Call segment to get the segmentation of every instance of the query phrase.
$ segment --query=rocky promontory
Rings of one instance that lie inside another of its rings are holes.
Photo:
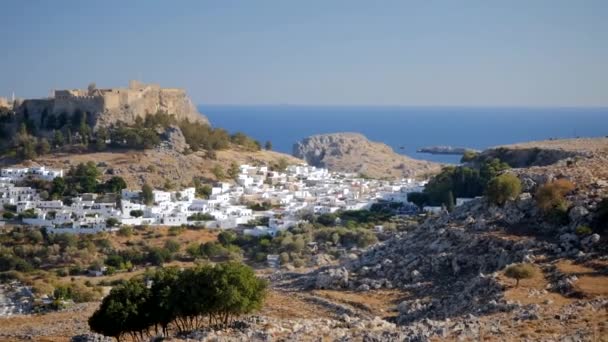
[[[414,177],[437,172],[440,168],[440,164],[418,160],[396,153],[388,146],[382,143],[370,141],[364,135],[357,133],[333,133],[329,134],[313,135],[294,144],[293,151],[294,156],[304,160],[311,165],[328,168],[333,171],[359,173],[374,178],[387,178]]]

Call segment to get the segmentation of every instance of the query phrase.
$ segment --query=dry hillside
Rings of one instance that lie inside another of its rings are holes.
[[[277,163],[283,158],[291,164],[296,163],[302,163],[302,161],[288,155],[276,152],[263,150],[255,152],[247,151],[236,148],[227,150],[217,151],[215,159],[208,158],[204,152],[197,152],[186,155],[169,149],[158,148],[149,150],[122,150],[107,152],[72,154],[59,153],[42,156],[31,162],[26,162],[19,165],[44,165],[51,168],[61,168],[65,170],[80,163],[92,161],[104,168],[104,177],[119,176],[124,178],[130,188],[137,188],[146,182],[156,187],[163,187],[166,182],[170,182],[177,187],[191,185],[194,177],[199,177],[212,181],[218,180],[212,171],[218,164],[225,174],[232,163],[241,164],[257,164],[272,165]]]

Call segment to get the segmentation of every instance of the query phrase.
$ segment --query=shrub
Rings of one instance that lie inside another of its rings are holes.
[[[583,225],[579,226],[578,226],[575,231],[577,235],[589,235],[593,233],[592,229],[590,227]]]
[[[106,225],[109,227],[114,227],[118,225],[120,225],[120,221],[118,219],[111,217],[106,220]]]
[[[520,279],[527,279],[531,278],[536,274],[536,270],[533,265],[525,263],[519,263],[521,264],[510,265],[505,271],[505,276],[510,277],[508,278],[516,279],[516,287],[518,287]]]
[[[117,233],[119,236],[128,237],[132,236],[133,232],[133,228],[129,226],[124,226],[119,229]]]
[[[480,153],[470,150],[466,150],[462,156],[460,162],[463,163],[470,162],[474,160],[479,154]]]
[[[518,177],[512,174],[504,174],[499,176],[492,179],[489,183],[486,190],[486,195],[491,202],[498,205],[502,205],[509,200],[514,200],[521,192],[521,182]]]
[[[554,181],[546,183],[538,188],[536,195],[536,201],[538,206],[543,212],[548,213],[553,209],[566,209],[567,211],[568,204],[564,196],[575,189],[575,185],[567,179],[559,179]]]
[[[142,210],[131,210],[130,212],[130,216],[135,217],[140,217],[144,215],[142,214],[144,214]]]

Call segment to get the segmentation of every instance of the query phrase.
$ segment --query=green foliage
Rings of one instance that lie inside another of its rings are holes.
[[[272,204],[268,201],[263,201],[265,202],[257,203],[251,203],[247,205],[248,208],[254,211],[266,211],[272,209]]]
[[[326,213],[324,214],[322,214],[317,217],[316,222],[325,226],[332,226],[335,224],[337,217],[337,215],[336,214]]]
[[[240,172],[239,165],[234,162],[232,162],[228,170],[228,177],[232,179],[236,179],[238,176]]]
[[[421,210],[422,210],[424,206],[428,205],[430,202],[429,196],[427,193],[421,192],[412,192],[407,194],[407,200],[415,205]]]
[[[197,151],[202,149],[207,150],[220,150],[228,148],[230,143],[230,136],[226,131],[220,128],[213,128],[199,122],[191,122],[186,120],[179,123],[179,126],[187,142],[193,151]]]
[[[109,227],[114,227],[120,225],[120,221],[118,219],[111,217],[106,220],[106,225]]]
[[[164,248],[170,252],[171,253],[175,253],[179,251],[180,249],[180,244],[178,241],[170,239],[165,242]]]
[[[75,167],[71,167],[66,176],[67,193],[73,195],[80,193],[93,193],[97,191],[98,179],[101,175],[94,162],[90,161],[86,163],[80,163]]]
[[[206,213],[195,213],[187,218],[188,221],[211,221],[216,219],[211,215]]]
[[[102,188],[104,192],[109,193],[120,193],[121,191],[122,190],[127,188],[127,185],[125,181],[122,177],[116,176],[114,176],[108,180],[103,184]]]
[[[252,151],[256,151],[260,150],[260,146],[259,142],[258,142],[241,132],[237,132],[230,137],[232,143],[240,146],[247,150]]]
[[[212,191],[212,187],[211,186],[206,184],[202,184],[200,180],[198,178],[194,178],[193,182],[194,184],[196,196],[207,199],[211,195]]]
[[[460,161],[461,163],[465,163],[469,162],[474,161],[479,154],[479,153],[476,152],[471,150],[466,150],[462,156]]]
[[[235,241],[237,237],[235,233],[231,231],[223,230],[218,236],[218,242],[219,242],[224,246],[226,246],[230,245],[235,242]]]
[[[578,226],[575,231],[577,235],[581,236],[593,234],[593,230],[588,226],[582,225],[580,226]]]
[[[226,178],[226,176],[223,169],[222,168],[219,164],[215,164],[211,171],[217,180],[222,180]]]
[[[518,286],[521,279],[527,279],[532,278],[536,274],[536,270],[532,264],[525,263],[516,264],[508,267],[505,271],[505,276],[511,278],[516,279],[516,287]]]
[[[123,226],[118,230],[117,235],[125,237],[129,237],[133,235],[133,228],[129,226]]]
[[[264,147],[264,149],[269,151],[273,149],[273,146],[271,141],[266,141]]]
[[[347,248],[354,247],[365,248],[377,242],[377,238],[372,231],[361,228],[354,228],[350,229],[343,227],[338,227],[334,228],[323,228],[315,230],[314,237],[317,242],[331,242],[335,244],[339,244]]]
[[[147,205],[151,205],[154,201],[153,189],[152,188],[149,184],[145,183],[142,187],[141,193],[142,201]]]
[[[491,202],[498,205],[503,205],[509,200],[513,200],[519,196],[521,192],[521,182],[518,177],[512,174],[504,174],[499,176],[492,179],[488,185],[486,189],[486,195]]]
[[[287,168],[289,165],[289,161],[288,163],[287,159],[282,157],[282,158],[279,159],[275,165],[273,165],[273,169],[280,172],[284,172]]]
[[[131,210],[130,212],[130,216],[138,218],[136,217],[142,217],[144,213],[142,210]]]
[[[51,196],[54,198],[59,198],[65,194],[68,188],[68,187],[64,178],[62,177],[57,177],[53,179],[52,184]]]
[[[175,268],[161,269],[151,276],[152,285],[149,289],[142,279],[132,279],[116,286],[104,300],[99,308],[89,319],[89,326],[92,331],[120,339],[123,335],[142,336],[147,333],[152,326],[160,326],[164,335],[167,335],[169,326],[173,325],[180,333],[202,327],[200,322],[207,322],[213,327],[223,327],[229,324],[235,317],[261,309],[266,290],[266,282],[256,277],[252,269],[244,265],[235,263],[228,263],[214,266],[205,266],[180,272]]]

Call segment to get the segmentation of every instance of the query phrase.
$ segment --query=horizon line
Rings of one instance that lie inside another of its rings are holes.
[[[293,103],[285,104],[276,103],[272,104],[242,104],[220,103],[199,103],[195,106],[211,106],[254,107],[342,107],[346,108],[361,107],[359,108],[368,107],[401,108],[462,108],[473,109],[477,108],[482,109],[488,108],[497,109],[501,108],[508,109],[589,109],[608,110],[608,104],[604,105],[590,106],[592,105],[418,105],[396,104],[297,104]]]

